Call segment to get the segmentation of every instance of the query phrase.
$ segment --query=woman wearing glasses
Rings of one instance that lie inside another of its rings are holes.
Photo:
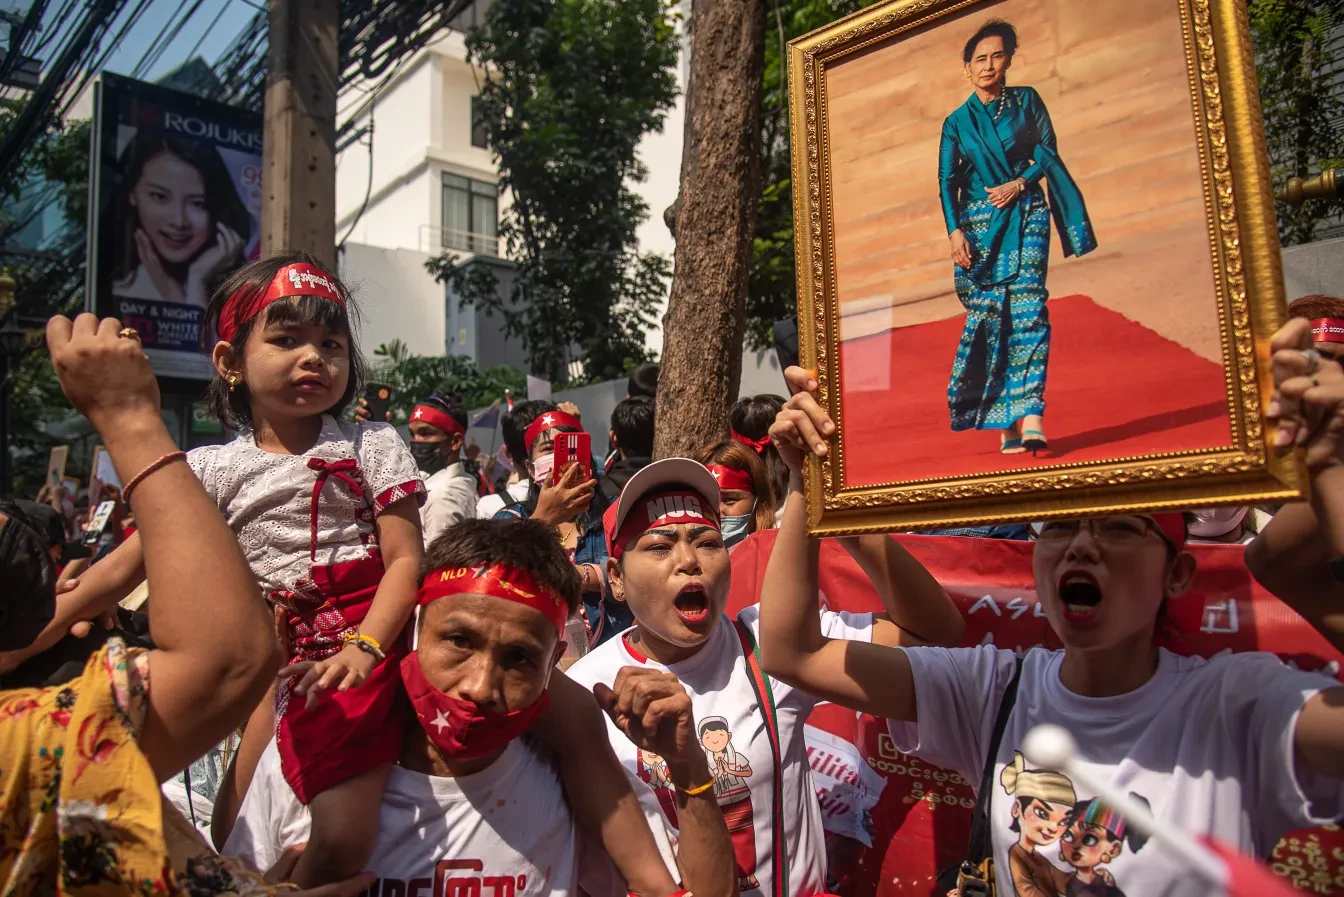
[[[1072,894],[1068,817],[1075,806],[1096,796],[1055,770],[1035,768],[1019,754],[1026,732],[1042,722],[1064,726],[1074,735],[1086,766],[1149,803],[1156,817],[1193,833],[1211,835],[1263,858],[1288,830],[1332,822],[1344,814],[1344,687],[1334,680],[1288,668],[1268,653],[1250,653],[1214,658],[1181,657],[1155,646],[1154,636],[1170,603],[1181,600],[1195,573],[1195,559],[1185,548],[1185,520],[1180,514],[1127,515],[1043,524],[1033,552],[1035,590],[1063,649],[1033,648],[1019,662],[1013,650],[988,644],[970,648],[892,648],[823,638],[816,621],[818,542],[808,537],[799,475],[806,451],[824,448],[835,427],[807,393],[799,391],[780,414],[771,434],[794,473],[790,488],[801,500],[788,502],[761,591],[761,645],[764,668],[785,683],[805,674],[817,697],[889,719],[890,733],[898,748],[957,771],[972,782],[990,782],[986,813],[999,895]],[[1164,852],[1127,850],[1105,859],[1106,885],[1126,894],[1205,894],[1210,886]],[[1335,645],[1344,648],[1344,624],[1307,617]],[[1317,501],[1344,501],[1344,487],[1317,477]],[[1344,376],[1336,365],[1312,356],[1323,384],[1329,366],[1344,406]],[[788,373],[795,390],[815,389],[809,373],[795,368]],[[877,582],[900,579],[898,570],[865,570]],[[1286,354],[1300,360],[1311,336],[1302,325],[1304,343]],[[887,566],[915,563],[888,551]],[[999,738],[995,737],[1001,706],[1008,714]],[[1344,450],[1330,464],[1344,467]]]

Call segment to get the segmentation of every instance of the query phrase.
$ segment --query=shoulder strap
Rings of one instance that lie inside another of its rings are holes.
[[[789,874],[785,843],[785,829],[783,811],[783,786],[782,749],[777,720],[777,711],[769,678],[765,674],[760,662],[759,649],[749,627],[734,618],[734,625],[744,654],[748,675],[765,723],[773,760],[772,857],[773,897],[788,897]]]
[[[993,775],[1001,742],[1015,702],[1024,658],[1018,656],[1013,675],[1000,703],[977,795],[968,844],[968,861],[975,866],[992,853],[992,842],[989,817],[993,784]]]

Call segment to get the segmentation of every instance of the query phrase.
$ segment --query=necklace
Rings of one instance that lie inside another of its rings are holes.
[[[992,115],[992,120],[997,122],[1008,104],[1008,98],[1006,84],[1001,90],[1000,94],[997,98],[998,104],[998,109]]]

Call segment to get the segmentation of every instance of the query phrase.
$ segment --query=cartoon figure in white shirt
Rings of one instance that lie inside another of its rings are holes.
[[[1123,816],[1094,798],[1076,803],[1067,820],[1067,826],[1060,843],[1060,858],[1075,869],[1062,892],[1067,897],[1125,897],[1124,891],[1117,886],[1109,872],[1101,867],[1119,857],[1126,844],[1136,853],[1147,840],[1140,833],[1127,827]],[[1139,794],[1130,795],[1147,807],[1148,802]]]
[[[657,754],[640,748],[637,752],[637,776],[653,789],[663,813],[671,825],[675,828],[679,827],[674,784],[664,758]]]
[[[1051,770],[1026,770],[1023,754],[1015,751],[1013,763],[1005,766],[1000,776],[1000,782],[1006,792],[1015,797],[1011,812],[1013,819],[1011,829],[1018,834],[1018,841],[1008,851],[1010,873],[1017,897],[1054,897],[1064,891],[1068,877],[1041,854],[1039,849],[1060,841],[1076,802],[1076,794],[1070,778]]]
[[[733,749],[731,732],[724,717],[713,716],[702,719],[698,728],[701,744],[705,750],[714,782],[715,793],[733,844],[740,890],[759,888],[759,882],[755,874],[757,861],[751,792],[745,780],[753,774],[748,758]]]

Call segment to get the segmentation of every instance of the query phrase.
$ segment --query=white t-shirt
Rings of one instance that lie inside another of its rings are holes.
[[[1159,848],[1108,837],[1097,829],[1070,827],[1064,809],[1093,798],[1062,775],[1024,763],[1025,775],[1005,774],[1029,729],[1044,722],[1063,726],[1073,734],[1089,771],[1146,800],[1156,816],[1190,833],[1210,835],[1255,856],[1266,857],[1286,830],[1328,823],[1344,812],[1344,782],[1295,772],[1293,737],[1301,706],[1319,690],[1340,684],[1322,676],[1290,669],[1268,653],[1230,654],[1208,660],[1162,651],[1154,678],[1130,693],[1104,698],[1078,696],[1065,688],[1058,677],[1063,652],[1034,648],[1025,655],[1017,696],[997,755],[990,814],[999,895],[1029,897],[1044,894],[1204,895],[1211,890],[1203,881],[1171,861]],[[1015,669],[1014,652],[984,645],[972,649],[906,648],[916,687],[917,723],[888,721],[897,748],[954,770],[978,786],[998,709]],[[1091,870],[1105,869],[1119,890],[1083,886]],[[1022,828],[1012,813],[1023,799],[1032,825]],[[1048,807],[1030,794],[1050,795]],[[1119,843],[1119,850],[1086,851]]]
[[[477,500],[477,479],[463,472],[460,462],[448,466],[423,479],[428,495],[420,510],[424,543],[427,547],[446,529],[456,523],[476,517]]]
[[[692,700],[697,730],[715,779],[715,792],[732,835],[740,890],[772,894],[773,844],[773,759],[764,718],[758,706],[738,636],[731,619],[725,614],[707,643],[692,657],[667,668],[632,652],[623,634],[598,646],[566,671],[571,678],[589,688],[599,682],[610,686],[623,666],[642,666],[676,674]],[[786,854],[789,865],[789,893],[802,897],[826,891],[826,863],[822,820],[806,753],[805,722],[817,700],[772,678],[770,683],[777,710],[782,764]],[[642,780],[636,791],[647,811],[661,808],[675,827],[675,801],[661,757],[641,753],[608,719],[608,731],[614,750],[627,770]],[[853,615],[824,612],[821,631],[829,638],[871,640],[872,614]],[[758,639],[758,607],[745,608],[738,617]]]
[[[310,512],[313,490],[320,474],[308,465],[314,458],[329,462],[353,458],[358,466],[340,472],[361,484],[363,496],[358,498],[348,483],[331,473],[323,485],[318,508],[318,565],[366,558],[377,545],[375,517],[393,503],[410,495],[423,496],[424,490],[414,458],[396,430],[386,423],[342,423],[324,414],[318,440],[309,451],[301,455],[268,454],[257,447],[250,431],[223,445],[204,446],[188,452],[188,463],[227,521],[263,591],[294,590],[309,574],[311,533]]]
[[[531,485],[530,479],[520,479],[517,483],[507,486],[505,491],[510,495],[510,500],[506,502],[504,496],[494,493],[481,497],[478,501],[476,507],[476,518],[481,519],[492,519],[494,515],[510,504],[523,501],[528,497]]]
[[[600,846],[590,842],[576,827],[554,766],[541,748],[519,738],[488,768],[472,775],[452,778],[430,776],[393,765],[381,804],[378,832],[367,870],[379,876],[369,895],[436,897],[469,894],[484,897],[556,897],[578,893],[579,886],[592,897],[624,897],[625,883]],[[274,741],[264,750],[233,829],[221,853],[251,862],[254,868],[268,869],[288,847],[307,842],[312,819],[283,778]],[[661,852],[676,878],[672,834],[656,813],[647,814]]]

